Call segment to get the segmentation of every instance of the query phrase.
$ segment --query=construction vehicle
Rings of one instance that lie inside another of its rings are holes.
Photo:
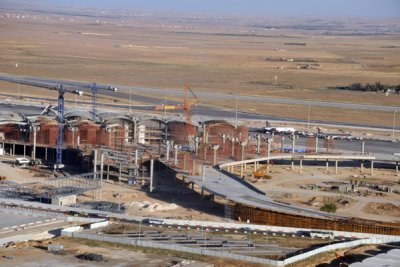
[[[264,165],[259,168],[253,172],[254,179],[255,178],[261,178],[270,179],[273,177],[270,175],[266,174],[266,172],[268,168],[271,165],[267,163],[267,164]]]

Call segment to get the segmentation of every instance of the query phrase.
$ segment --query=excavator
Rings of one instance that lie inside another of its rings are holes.
[[[253,172],[254,179],[255,178],[261,179],[260,178],[270,179],[273,177],[270,175],[266,174],[266,172],[268,168],[271,165],[269,163],[265,164]]]

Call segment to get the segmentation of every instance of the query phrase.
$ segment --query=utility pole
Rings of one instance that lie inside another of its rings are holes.
[[[396,120],[396,110],[394,110],[393,115],[393,125],[392,132],[392,136],[393,140],[395,138],[395,134]]]
[[[151,194],[153,191],[153,180],[154,176],[153,178],[154,174],[154,159],[151,159],[150,164],[150,185],[149,190]]]
[[[307,128],[308,132],[310,129],[310,116],[311,108],[311,104],[309,104],[308,107],[308,113]]]
[[[237,96],[235,96],[235,127],[237,130],[238,126],[238,113],[237,100]]]

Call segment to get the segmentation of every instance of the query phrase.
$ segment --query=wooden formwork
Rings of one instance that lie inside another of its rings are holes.
[[[363,220],[352,218],[346,220],[330,219],[317,218],[306,216],[297,215],[263,209],[237,204],[232,207],[235,220],[246,221],[248,220],[252,223],[265,224],[278,226],[313,229],[320,229],[340,231],[357,232],[390,235],[400,235],[400,224],[378,222],[378,221]]]

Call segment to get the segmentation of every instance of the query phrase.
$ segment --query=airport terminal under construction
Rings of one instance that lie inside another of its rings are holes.
[[[72,108],[45,106],[28,106],[17,102],[1,104],[0,125],[0,153],[15,158],[14,164],[28,166],[37,177],[44,177],[41,183],[14,183],[7,181],[0,181],[0,197],[22,199],[62,205],[77,204],[70,196],[77,196],[86,192],[93,192],[93,200],[101,201],[102,182],[111,180],[121,184],[141,183],[150,194],[157,190],[157,185],[164,177],[171,175],[182,181],[183,185],[206,197],[204,201],[212,200],[225,207],[225,219],[259,224],[389,235],[400,235],[400,224],[352,218],[276,201],[243,178],[249,170],[253,177],[258,176],[268,178],[272,162],[291,165],[299,164],[300,172],[303,165],[311,161],[329,167],[330,162],[334,162],[336,171],[340,162],[351,162],[365,168],[364,164],[368,165],[373,173],[374,162],[398,172],[399,156],[393,156],[382,158],[364,153],[340,154],[335,151],[333,138],[307,137],[306,144],[303,150],[295,150],[295,135],[287,135],[293,144],[289,149],[285,148],[283,142],[285,135],[279,134],[266,137],[264,133],[259,134],[251,132],[248,126],[243,126],[223,120],[194,121],[190,116],[190,110],[185,110],[186,120],[176,116],[168,117],[163,111],[152,114],[137,111],[131,112],[116,110],[99,111],[94,101],[94,109]],[[119,205],[118,208],[105,210],[121,212]],[[50,167],[43,168],[41,162]],[[186,102],[186,108],[191,105]],[[25,164],[23,159],[29,159]]]

